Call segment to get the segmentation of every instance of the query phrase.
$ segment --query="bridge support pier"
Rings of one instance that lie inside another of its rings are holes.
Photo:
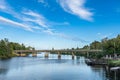
[[[44,57],[47,58],[49,57],[49,53],[47,52],[46,52]]]
[[[22,52],[21,57],[26,57],[27,56],[24,52],[23,54]]]
[[[28,56],[24,53],[20,52],[15,54],[19,57],[23,57]]]
[[[20,57],[20,54],[16,53],[14,54],[18,57]]]
[[[61,55],[59,51],[58,54],[58,59],[61,59]]]
[[[73,52],[72,53],[72,60],[74,60],[75,56]]]
[[[21,52],[15,54],[19,57],[21,56]]]
[[[22,52],[20,52],[19,55],[19,57],[22,57]]]
[[[32,55],[32,57],[37,57],[37,53],[35,52],[33,52]]]

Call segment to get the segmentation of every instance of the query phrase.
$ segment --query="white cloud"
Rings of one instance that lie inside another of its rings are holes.
[[[17,22],[14,21],[3,17],[1,15],[0,17],[0,22],[10,24],[14,26],[17,26],[18,28],[18,26],[27,30],[32,31],[32,29],[28,26],[24,24]]]
[[[58,1],[63,9],[67,12],[71,14],[75,15],[85,20],[92,21],[93,21],[93,17],[92,19],[93,14],[92,11],[91,13],[89,9],[85,7],[85,2],[87,1],[83,0],[58,0]]]
[[[39,25],[39,27],[47,28],[48,26],[48,24],[45,24],[47,23],[40,19],[34,19],[28,18],[24,18],[23,17],[24,21],[26,21]]]
[[[50,29],[43,30],[41,31],[50,35],[56,35],[58,33],[54,32],[54,30],[49,28]]]
[[[19,22],[14,21],[10,19],[0,16],[0,22],[3,23],[8,24],[13,26],[22,28],[29,31],[34,31],[34,33],[36,29],[37,30],[39,31],[50,35],[62,37],[62,38],[71,40],[75,41],[79,41],[83,42],[84,41],[80,39],[75,37],[68,36],[60,32],[60,33],[55,30],[56,29],[52,29],[50,28],[56,25],[69,25],[69,24],[68,22],[58,23],[47,20],[47,18],[46,18],[42,15],[33,11],[26,9],[26,11],[22,11],[21,13],[18,13],[15,11],[14,10],[12,7],[7,4],[5,0],[0,0],[0,10],[2,10],[2,11],[11,15],[15,18],[18,19]],[[45,0],[41,0],[39,1],[43,1]]]
[[[61,26],[65,25],[69,25],[69,23],[67,22],[60,23],[54,22],[48,20],[42,15],[38,13],[34,12],[30,10],[28,11],[23,11],[22,13],[26,15],[27,17],[24,16],[22,20],[30,22],[35,23],[40,26],[44,28],[48,28],[49,27],[50,28],[52,26],[56,26],[57,25]]]
[[[22,15],[19,14],[21,13],[18,13],[15,11],[14,10],[7,2],[6,0],[0,0],[0,11],[7,13],[11,15],[15,18],[22,19]]]
[[[20,13],[15,12],[13,8],[4,0],[0,0],[0,7],[1,5],[0,10],[2,9],[2,11],[11,15],[15,18],[18,19],[20,24],[24,24],[23,23],[27,25],[30,25],[28,26],[32,29],[43,30],[45,30],[49,29],[50,31],[50,27],[56,25],[66,25],[69,23],[60,23],[52,22],[48,20],[42,15],[33,11],[29,10],[24,8],[24,9],[25,10]],[[43,0],[38,0],[41,2],[46,2]],[[18,27],[22,27],[22,28],[24,27],[20,26]],[[43,32],[45,31],[41,31]]]
[[[55,29],[51,29],[51,26],[54,25],[69,25],[69,23],[68,22],[60,23],[52,22],[48,20],[42,15],[38,13],[34,12],[30,10],[27,11],[26,11],[21,12],[27,16],[28,17],[24,17],[23,20],[29,22],[31,22],[38,25],[40,27],[34,27],[34,29],[39,29],[40,31],[49,35],[58,36],[66,39],[70,39],[71,41],[71,38],[66,38],[69,37],[64,34],[56,32],[56,30]],[[64,35],[64,36],[63,37],[63,35]],[[65,36],[66,36],[66,37],[65,38]],[[72,38],[72,40],[73,40],[73,39]]]
[[[45,18],[39,14],[34,12],[30,10],[26,11],[24,11],[23,14],[29,15],[35,17],[36,17]]]
[[[0,11],[2,11],[6,13],[12,13],[12,7],[10,7],[10,5],[5,1],[7,0],[0,0]]]
[[[35,29],[41,30],[40,29],[40,27],[46,27],[49,25],[45,22],[48,22],[44,20],[46,19],[41,15],[32,11],[28,10],[27,9],[26,13],[22,14],[24,13],[19,13],[15,12],[13,8],[4,0],[0,0],[0,10],[11,15],[15,18],[18,19],[20,24],[23,24],[24,22],[25,26],[28,25],[30,25],[28,26],[32,29],[30,30]],[[31,22],[36,23],[40,26],[38,26],[36,27],[35,25],[31,24]],[[24,28],[26,29],[27,28],[22,26],[24,25],[20,25],[18,26]],[[8,20],[7,18],[5,22],[6,24],[9,24],[7,23],[6,22]],[[33,17],[37,19],[33,19],[30,17]],[[32,21],[30,22],[28,24],[28,21]],[[17,26],[19,25],[17,25],[15,25]],[[32,27],[33,26],[35,27]]]

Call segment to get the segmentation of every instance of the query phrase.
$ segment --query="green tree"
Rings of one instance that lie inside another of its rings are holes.
[[[5,58],[9,58],[13,56],[13,51],[16,50],[26,50],[35,49],[31,47],[29,47],[31,46],[27,47],[23,44],[21,44],[13,42],[8,42],[10,41],[6,38],[1,40],[0,41],[0,58],[4,59]]]
[[[95,41],[90,44],[90,49],[101,49],[101,42],[97,41]]]

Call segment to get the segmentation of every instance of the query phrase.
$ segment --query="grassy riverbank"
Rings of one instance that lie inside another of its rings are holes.
[[[120,60],[109,60],[108,63],[108,65],[113,67],[118,66],[120,66]]]
[[[120,67],[120,60],[108,59],[92,59],[94,58],[86,60],[86,63],[89,65],[97,65],[106,66],[104,65],[111,67]]]

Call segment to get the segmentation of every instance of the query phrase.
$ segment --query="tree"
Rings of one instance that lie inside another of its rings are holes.
[[[90,48],[93,49],[98,49],[103,50],[103,53],[98,56],[102,57],[101,56],[109,55],[120,54],[120,33],[116,38],[108,39],[107,37],[101,40],[101,42],[97,41],[92,42],[90,45]],[[87,49],[89,46],[87,45],[83,47],[83,49]],[[94,54],[94,56],[95,56],[95,55]]]
[[[16,43],[14,42],[8,42],[10,41],[6,38],[1,40],[0,41],[0,58],[8,58],[13,56],[13,50],[30,50],[31,48],[33,49],[35,48],[28,46],[30,47],[27,47],[23,44]]]
[[[9,43],[8,39],[4,38],[6,39],[0,41],[0,58],[5,58],[10,57],[11,51],[12,53],[10,46],[9,47]]]
[[[90,46],[86,45],[82,48],[85,49],[89,49]]]
[[[95,41],[91,43],[90,46],[91,49],[101,49],[101,42],[97,41]]]

